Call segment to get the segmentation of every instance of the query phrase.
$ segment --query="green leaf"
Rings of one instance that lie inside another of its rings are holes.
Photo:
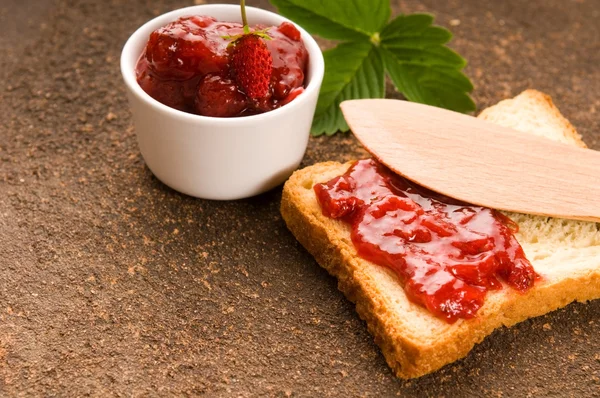
[[[428,27],[431,26],[434,20],[434,16],[430,14],[420,13],[422,14],[401,15],[388,23],[381,32],[382,36],[385,36],[389,38],[399,35],[406,35],[417,34],[423,31]]]
[[[370,41],[364,39],[361,41],[341,44],[335,48],[324,52],[326,73],[322,85],[316,113],[312,128],[312,134],[316,136],[324,134],[331,135],[339,131],[348,131],[348,127],[339,108],[341,102],[348,99],[367,98],[384,98],[384,72],[383,63],[378,50]]]
[[[346,41],[360,40],[366,36],[370,37],[381,30],[390,17],[390,9],[389,0],[271,0],[271,3],[277,7],[279,13],[293,20],[312,34],[315,34],[327,39]]]
[[[469,94],[473,89],[472,84],[462,71],[466,64],[465,60],[445,45],[452,37],[451,33],[444,28],[432,26],[433,16],[426,14],[415,14],[411,15],[401,15],[389,23],[383,30],[381,34],[380,52],[386,69],[396,88],[406,96],[409,100],[445,108],[461,112],[475,111],[475,105]]]

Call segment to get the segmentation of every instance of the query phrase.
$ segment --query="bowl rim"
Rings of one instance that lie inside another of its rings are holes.
[[[211,15],[212,10],[228,8],[233,9],[238,9],[239,5],[227,4],[204,4],[176,9],[160,15],[148,21],[136,29],[127,40],[122,50],[120,60],[121,72],[126,85],[131,93],[160,113],[173,117],[182,118],[186,120],[208,124],[233,126],[265,121],[289,112],[307,102],[314,95],[318,96],[324,73],[325,68],[323,55],[318,44],[311,35],[298,24],[276,13],[256,7],[246,7],[247,13],[256,13],[274,21],[273,24],[279,24],[285,21],[293,23],[300,32],[309,56],[309,62],[308,67],[311,73],[310,79],[303,93],[289,103],[279,108],[256,115],[231,117],[210,117],[189,113],[172,108],[156,100],[144,91],[138,83],[135,74],[135,67],[141,54],[135,54],[135,61],[131,63],[132,55],[141,40],[146,41],[150,32],[180,17],[188,15],[197,15],[203,12],[207,15]]]

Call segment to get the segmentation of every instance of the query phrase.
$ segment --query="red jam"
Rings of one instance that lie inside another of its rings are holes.
[[[373,159],[357,161],[346,173],[325,183],[315,185],[314,189],[325,216],[347,222],[352,226],[351,236],[359,256],[376,264],[388,267],[398,275],[410,300],[425,307],[436,316],[453,324],[458,318],[472,319],[483,304],[487,290],[502,290],[502,281],[520,292],[526,292],[538,277],[514,235],[518,227],[512,220],[492,209],[466,204],[428,190],[394,173]]]
[[[293,24],[285,22],[276,27],[270,27],[267,32],[271,39],[265,41],[273,60],[273,71],[270,83],[270,91],[268,97],[258,100],[249,99],[237,86],[232,78],[229,58],[231,37],[242,34],[244,29],[240,23],[220,22],[210,16],[193,16],[182,18],[156,30],[151,34],[145,50],[136,67],[137,80],[143,90],[159,102],[176,109],[205,116],[226,117],[243,116],[266,112],[287,104],[303,91],[306,69],[308,61],[308,53],[301,39],[300,33]],[[252,29],[261,30],[267,27],[262,25],[255,25]]]

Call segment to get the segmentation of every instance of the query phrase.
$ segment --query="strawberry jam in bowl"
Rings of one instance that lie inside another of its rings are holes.
[[[287,104],[304,91],[304,78],[309,56],[298,29],[291,22],[283,22],[277,26],[256,25],[249,28],[254,34],[244,35],[243,24],[233,22],[222,22],[211,16],[199,15],[180,18],[152,32],[144,52],[136,67],[137,80],[146,93],[158,101],[175,109],[204,116],[223,117],[236,117],[268,112]]]
[[[277,14],[246,6],[247,25],[243,25],[240,5],[200,5],[170,12],[153,19],[134,32],[123,48],[121,64],[139,147],[146,164],[158,179],[175,190],[201,198],[223,200],[239,199],[260,194],[282,183],[298,166],[304,156],[324,70],[323,57],[318,45],[310,35],[299,26]]]

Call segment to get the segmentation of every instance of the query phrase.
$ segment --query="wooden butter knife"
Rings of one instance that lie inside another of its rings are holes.
[[[466,115],[435,107],[404,101],[387,99],[348,100],[340,104],[343,114],[355,136],[372,155],[395,172],[429,189],[469,203],[502,210],[563,218],[600,222],[600,152],[583,148],[574,147],[507,128]]]

